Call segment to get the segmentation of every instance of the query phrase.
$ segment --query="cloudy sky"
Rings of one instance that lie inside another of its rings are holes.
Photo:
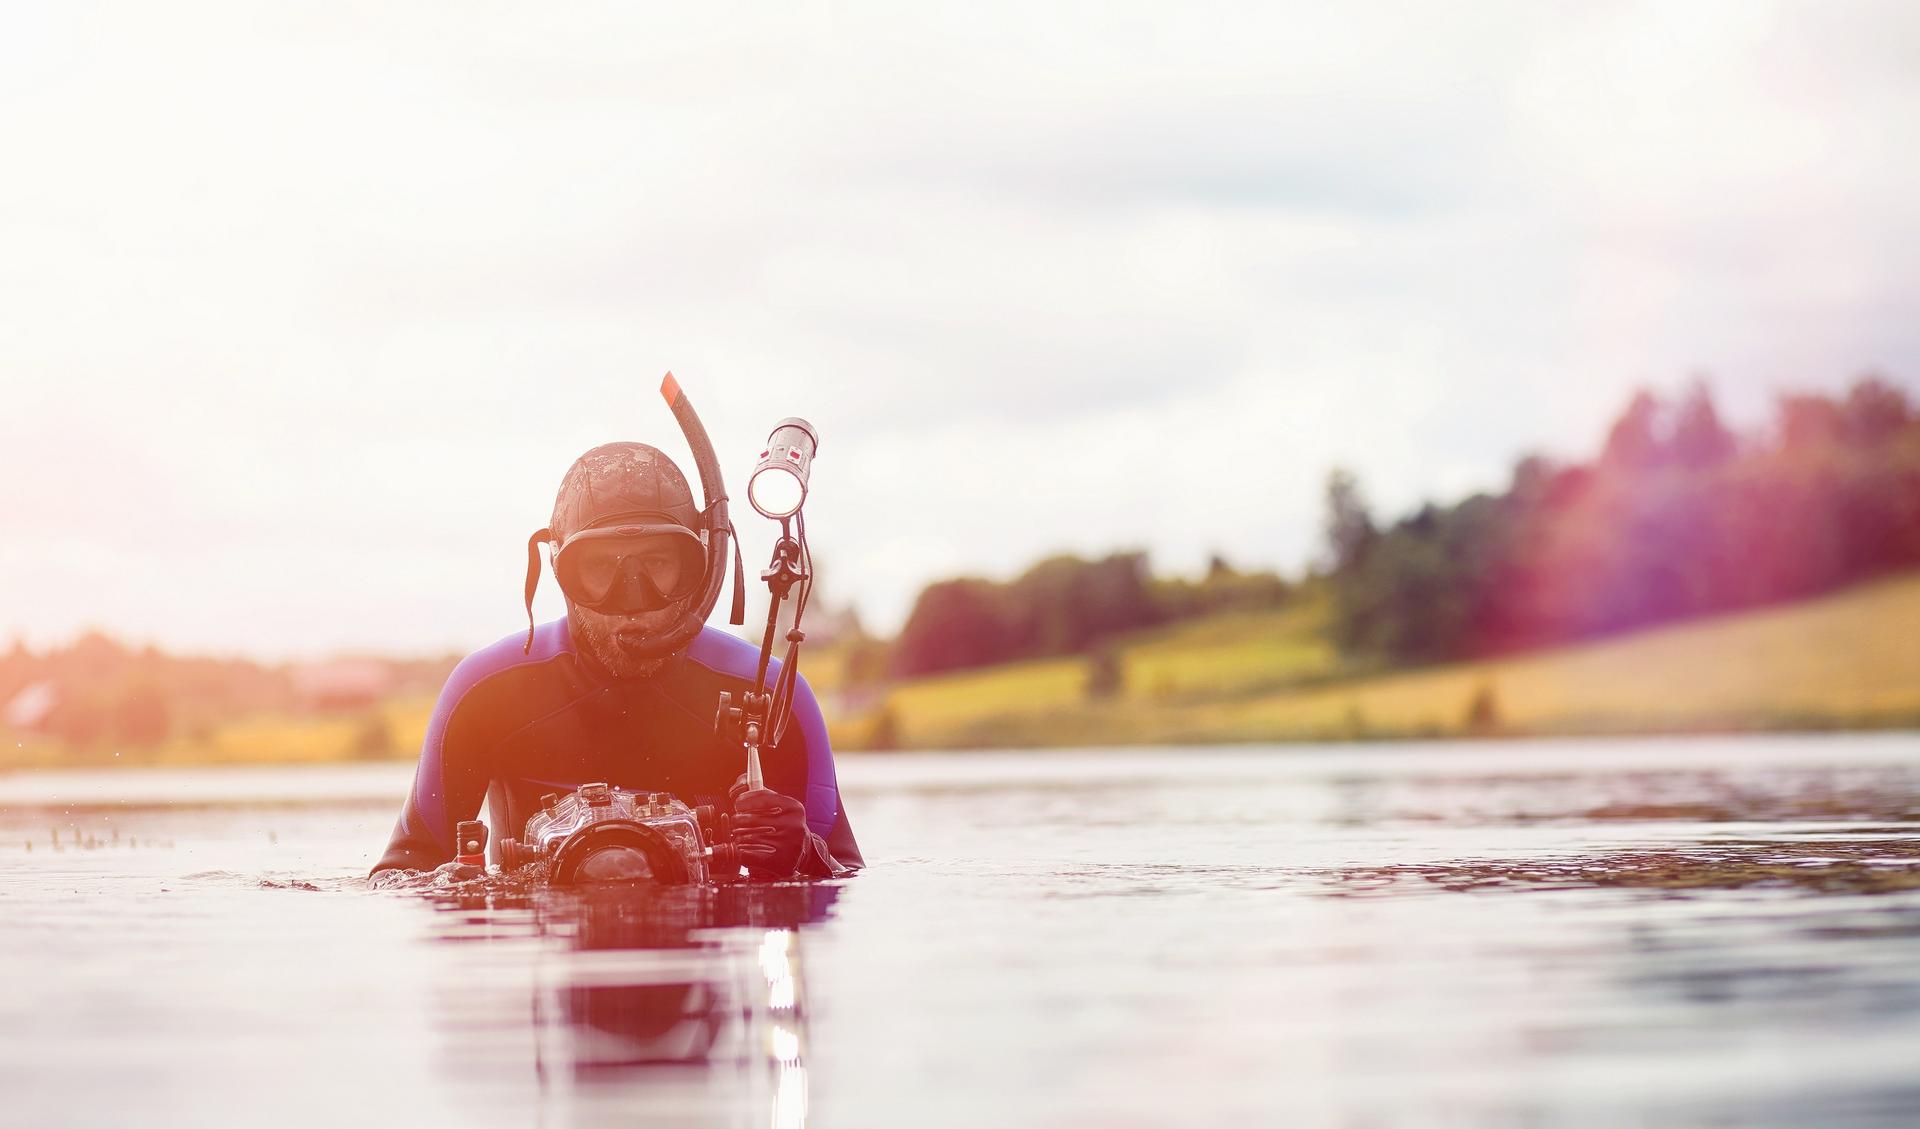
[[[46,645],[93,625],[172,647],[283,656],[347,649],[467,650],[515,629],[525,536],[543,522],[562,471],[587,446],[627,437],[685,451],[654,388],[674,369],[740,481],[775,419],[804,414],[824,433],[810,521],[826,592],[891,630],[927,579],[964,573],[1007,576],[1043,553],[1144,547],[1164,570],[1197,570],[1210,553],[1295,571],[1315,555],[1325,471],[1352,466],[1381,511],[1497,485],[1524,450],[1586,456],[1635,384],[1673,391],[1704,371],[1736,422],[1757,423],[1780,388],[1835,388],[1869,366],[1920,384],[1920,8],[1742,3],[1719,5],[954,5],[941,14],[896,4],[739,10],[707,5],[437,5],[69,4],[0,10],[0,630]],[[766,524],[747,512],[751,569],[769,545]]]

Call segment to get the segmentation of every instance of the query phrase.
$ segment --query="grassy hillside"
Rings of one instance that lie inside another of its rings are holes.
[[[1551,733],[1920,725],[1920,574],[1909,574],[1798,604],[1737,614],[1511,658],[1389,673],[1345,670],[1322,637],[1315,608],[1201,621],[1119,643],[1121,689],[1106,699],[1089,696],[1090,659],[1074,657],[929,678],[897,687],[867,707],[836,711],[836,734],[843,746],[945,747],[1106,743],[1209,742],[1513,733]]]

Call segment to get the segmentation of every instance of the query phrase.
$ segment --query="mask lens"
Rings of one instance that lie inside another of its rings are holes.
[[[688,543],[686,538],[670,535],[657,535],[641,538],[630,544],[625,559],[630,569],[635,568],[661,593],[671,598],[684,594],[698,569],[697,561],[689,568]]]
[[[605,542],[586,542],[574,547],[569,556],[570,576],[569,592],[578,602],[593,605],[606,601],[621,579],[621,555],[616,544]]]

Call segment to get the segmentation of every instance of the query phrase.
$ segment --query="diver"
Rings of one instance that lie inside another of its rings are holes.
[[[369,876],[376,886],[430,870],[464,879],[480,871],[455,860],[455,826],[475,817],[484,797],[498,840],[519,835],[546,795],[597,781],[731,811],[732,837],[751,880],[839,877],[864,865],[840,799],[824,719],[803,677],[795,680],[790,723],[779,739],[760,750],[765,787],[746,788],[741,748],[723,743],[713,727],[719,694],[753,689],[759,649],[703,622],[718,590],[724,539],[711,533],[682,471],[659,449],[632,441],[597,446],[573,462],[558,491],[550,525],[529,539],[526,591],[529,628],[467,657],[452,672],[433,710],[412,787],[386,850]],[[545,545],[568,608],[563,618],[534,626],[531,611]]]

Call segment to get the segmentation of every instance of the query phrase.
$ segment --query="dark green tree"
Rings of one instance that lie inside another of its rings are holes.
[[[1325,534],[1331,569],[1336,573],[1343,573],[1359,567],[1376,539],[1376,531],[1356,475],[1343,468],[1336,468],[1329,473],[1325,491],[1326,503]]]
[[[1671,450],[1677,462],[1685,467],[1697,470],[1717,466],[1734,455],[1736,445],[1735,438],[1722,422],[1715,407],[1709,387],[1704,380],[1698,380],[1693,385],[1677,411],[1671,443]]]
[[[1662,408],[1656,397],[1647,389],[1639,389],[1625,411],[1611,427],[1601,458],[1602,464],[1612,470],[1629,473],[1650,470],[1664,462],[1666,450],[1660,434]]]

